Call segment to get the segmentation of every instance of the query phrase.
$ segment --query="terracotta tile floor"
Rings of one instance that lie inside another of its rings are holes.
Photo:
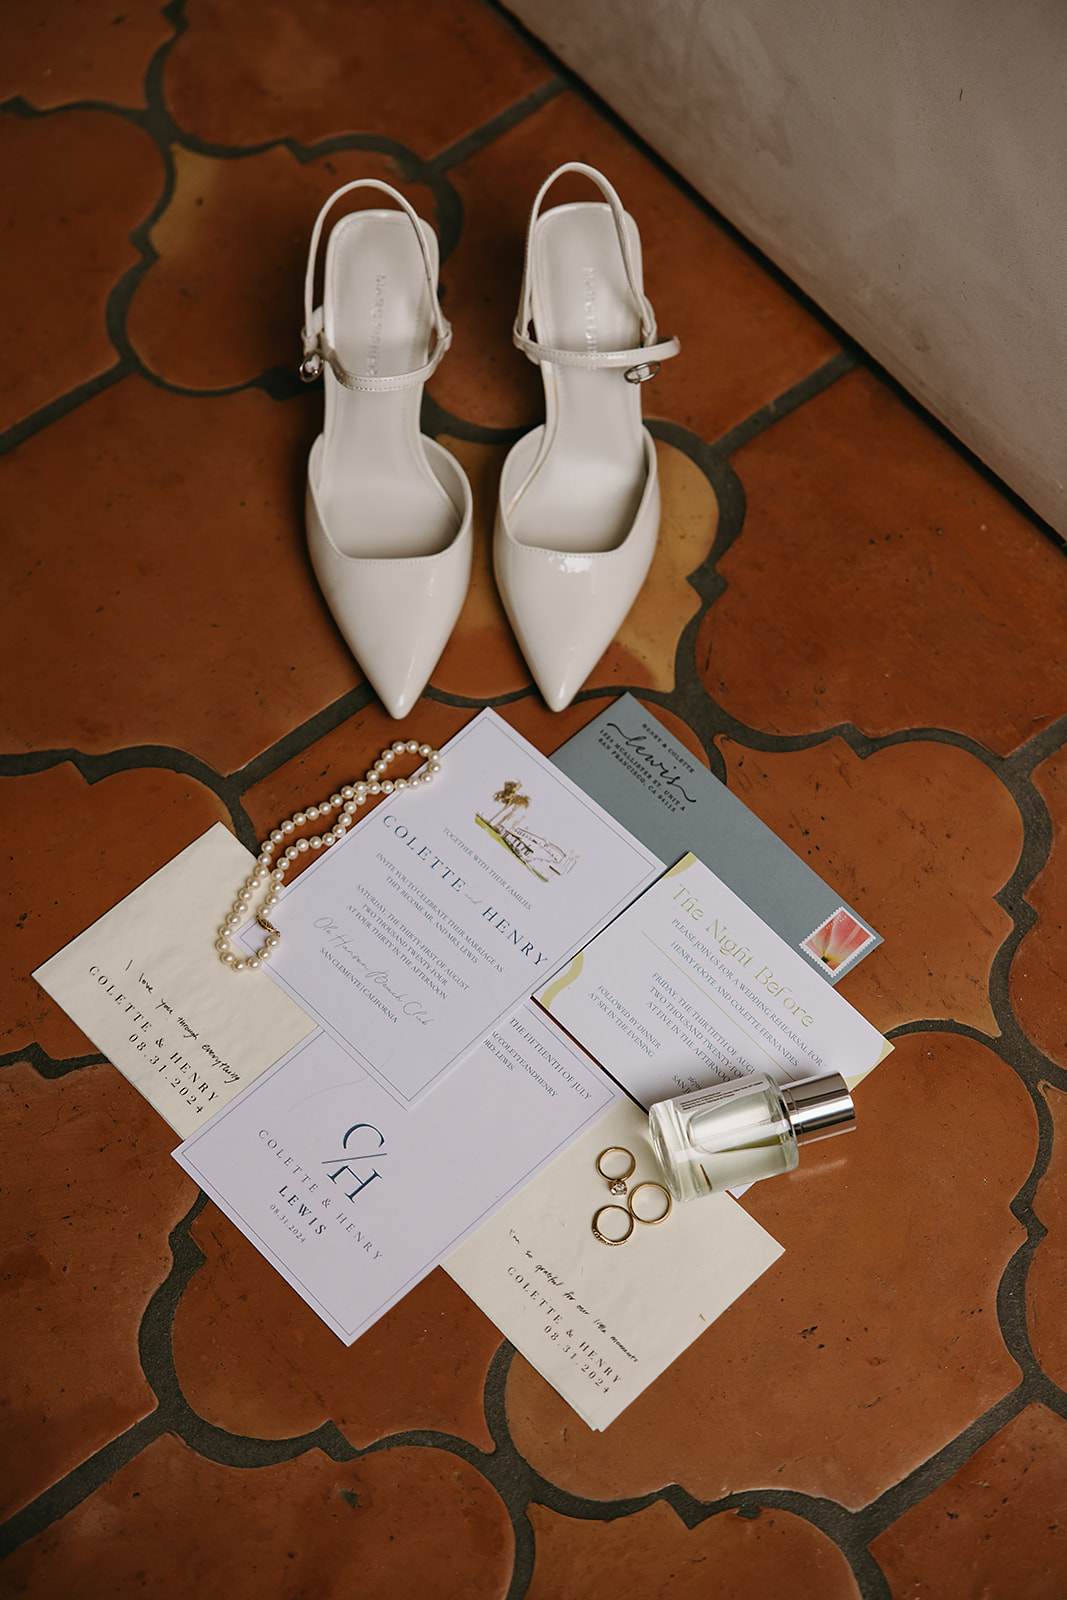
[[[303,1596],[848,1600],[1062,1600],[1067,1591],[1067,572],[1064,550],[494,7],[479,0],[176,0],[168,6],[43,0],[6,17],[0,95],[5,246],[0,266],[4,383],[0,456],[7,541],[2,762],[11,917],[0,1080],[3,1088],[4,1592],[34,1597]],[[438,223],[455,348],[430,385],[424,423],[461,457],[476,487],[479,542],[468,605],[410,726],[440,742],[487,703],[548,752],[628,687],[886,936],[841,989],[897,1046],[860,1092],[860,1131],[745,1200],[787,1254],[606,1433],[591,1434],[440,1270],[347,1351],[171,1161],[172,1133],[36,985],[30,971],[220,817],[247,842],[394,734],[321,603],[302,544],[302,478],[322,399],[296,382],[303,250],[316,209],[336,184],[359,173],[390,176]],[[537,376],[509,343],[526,209],[549,167],[569,157],[606,169],[643,227],[650,293],[685,351],[645,393],[665,484],[662,541],[645,591],[573,707],[555,717],[534,692],[492,586],[487,546],[504,447],[539,415]]]

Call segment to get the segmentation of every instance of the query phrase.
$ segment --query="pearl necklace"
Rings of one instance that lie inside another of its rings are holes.
[[[355,819],[356,812],[371,796],[402,791],[430,783],[441,770],[440,754],[431,745],[413,740],[398,740],[386,747],[362,780],[344,786],[325,800],[301,810],[279,824],[261,845],[256,865],[235,900],[231,911],[219,929],[215,947],[221,962],[235,972],[258,969],[273,953],[281,941],[281,934],[264,913],[277,905],[289,866],[302,854],[326,848],[339,841]],[[268,891],[255,917],[268,936],[258,953],[247,957],[231,944],[233,932],[250,916],[254,899],[266,887]],[[340,812],[332,828],[317,836],[302,837],[287,845],[274,864],[275,855],[298,828],[321,817],[326,819],[333,810]],[[396,758],[405,754],[422,756],[426,763],[425,770],[410,777],[387,778],[385,774]]]

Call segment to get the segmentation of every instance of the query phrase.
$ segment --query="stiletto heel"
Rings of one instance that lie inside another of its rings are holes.
[[[470,576],[472,509],[469,481],[454,457],[418,429],[422,387],[450,345],[451,331],[437,300],[437,241],[433,230],[392,186],[372,178],[345,184],[322,207],[312,232],[305,283],[302,377],[311,382],[321,374],[325,384],[324,428],[310,450],[305,521],[311,559],[321,590],[348,645],[392,717],[405,717],[425,687],[460,613]],[[360,187],[386,193],[400,209],[355,211],[341,218],[329,233],[321,305],[313,310],[315,268],[324,220],[337,199]]]
[[[660,508],[655,446],[641,419],[640,386],[680,349],[678,339],[658,340],[654,312],[643,291],[639,232],[609,182],[591,166],[571,162],[555,170],[538,191],[528,227],[522,295],[512,339],[542,369],[547,420],[513,446],[503,467],[494,544],[497,585],[523,654],[550,708],[560,711],[569,703],[617,631],[644,581],[657,542]],[[565,172],[582,173],[598,186],[607,202],[568,204],[540,212],[549,187]]]

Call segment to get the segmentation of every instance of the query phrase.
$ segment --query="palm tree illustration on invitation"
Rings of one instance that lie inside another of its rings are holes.
[[[499,809],[490,817],[476,813],[477,823],[484,828],[513,856],[543,881],[549,881],[551,876],[560,876],[570,871],[578,858],[566,849],[535,833],[515,820],[520,812],[526,812],[531,804],[530,797],[522,792],[521,781],[507,780],[491,798]]]
[[[530,802],[529,797],[521,793],[521,782],[505,781],[502,789],[493,795],[494,802],[501,804],[502,808],[490,821],[492,826],[500,827],[504,820],[520,809],[528,809]]]

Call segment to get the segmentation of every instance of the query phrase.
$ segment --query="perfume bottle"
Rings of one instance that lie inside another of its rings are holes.
[[[855,1107],[842,1077],[835,1073],[782,1084],[765,1074],[755,1074],[696,1090],[652,1106],[649,1115],[651,1140],[673,1198],[682,1202],[793,1170],[799,1162],[798,1144],[850,1131],[855,1125]]]

